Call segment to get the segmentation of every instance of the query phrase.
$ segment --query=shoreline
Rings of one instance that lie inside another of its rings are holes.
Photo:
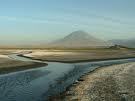
[[[0,75],[5,74],[7,74],[13,72],[21,71],[33,68],[38,68],[43,66],[47,66],[48,64],[47,63],[37,62],[26,62],[28,61],[24,62],[24,61],[13,60],[9,58],[3,58],[2,61],[4,61],[0,63]]]
[[[34,68],[38,68],[43,66],[47,66],[48,64],[43,63],[39,63],[33,62],[33,64],[24,65],[20,66],[12,66],[8,67],[4,68],[6,67],[0,68],[0,75],[5,74],[7,74],[13,72],[21,71]]]
[[[21,71],[33,68],[37,68],[48,65],[49,64],[45,63],[34,62],[31,64],[25,65],[25,63],[19,66],[11,66],[4,68],[6,67],[0,68],[0,74],[8,74],[6,73]],[[102,61],[113,60],[126,59],[135,58],[135,57],[126,57],[122,58],[113,58],[101,59],[97,59],[83,60],[68,61],[55,61],[57,60],[53,61],[52,60],[50,61],[51,60],[47,60],[44,62],[52,62],[67,63],[76,63],[91,62],[95,62]],[[31,57],[25,56],[22,54],[21,54],[17,56],[28,58],[34,60],[44,61],[42,59],[35,59]]]
[[[126,59],[131,59],[135,58],[135,56],[127,57],[123,57],[113,58],[109,58],[95,59],[91,59],[81,60],[77,60],[65,61],[57,60],[53,60],[45,59],[47,60],[43,59],[37,59],[33,57],[24,56],[22,53],[21,55],[17,55],[19,56],[27,58],[34,60],[38,60],[44,62],[53,62],[66,63],[78,63],[91,62],[96,62],[105,61],[109,60],[107,61],[111,60],[115,60]]]
[[[130,85],[128,82],[129,80],[131,84],[134,84],[135,82],[134,77],[135,77],[134,73],[135,73],[134,65],[135,67],[135,62],[130,62],[132,63],[126,63],[117,65],[107,66],[95,69],[93,72],[90,72],[84,75],[75,83],[69,87],[68,86],[67,90],[59,95],[54,96],[50,97],[49,101],[84,101],[82,100],[89,101],[98,101],[102,99],[104,99],[104,101],[128,101],[125,99],[135,99],[132,95],[134,95],[135,91],[134,85]]]
[[[67,90],[59,94],[58,95],[52,96],[49,97],[49,101],[63,101],[63,99],[66,98],[64,97],[68,95],[66,94],[69,90],[70,91],[71,88],[77,86],[75,85],[79,85],[79,83],[84,81],[84,79],[83,78],[97,71],[98,70],[103,69],[101,68],[106,68],[106,66],[101,66],[103,67],[99,67],[95,69],[94,70],[84,74],[75,82],[67,87],[66,89]],[[110,64],[110,66],[111,66],[111,65]],[[70,95],[70,94],[69,93],[69,95]],[[65,101],[65,100],[64,99],[64,101]],[[77,99],[77,101],[78,101],[78,100]]]

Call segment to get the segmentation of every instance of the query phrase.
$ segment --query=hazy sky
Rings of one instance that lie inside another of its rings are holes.
[[[0,0],[0,42],[3,43],[7,42],[8,43],[30,42],[34,42],[43,41],[53,40],[64,36],[74,31],[78,30],[82,30],[86,31],[95,36],[100,37],[107,40],[112,38],[115,39],[115,38],[119,39],[124,38],[135,38],[135,0]]]

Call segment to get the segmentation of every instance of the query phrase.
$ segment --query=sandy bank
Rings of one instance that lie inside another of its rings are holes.
[[[33,68],[35,68],[47,65],[48,64],[43,63],[31,62],[27,62],[15,60],[10,59],[8,56],[4,55],[0,55],[0,74],[8,73],[11,72],[23,70]]]
[[[94,61],[108,60],[117,59],[122,59],[131,58],[135,57],[135,51],[133,50],[115,50],[107,49],[103,49],[101,50],[63,50],[59,51],[51,50],[45,50],[31,51],[31,53],[25,54],[24,55],[24,56],[31,57],[34,59],[35,59],[46,61],[59,62],[70,63],[77,62]]]
[[[10,58],[6,55],[0,55],[0,58]]]
[[[64,97],[56,98],[57,99],[52,101],[135,101],[135,66],[135,62],[133,63],[128,63],[119,65],[115,65],[107,67],[100,68],[98,69],[94,72],[82,77],[81,80],[78,84],[71,87],[70,88],[67,92],[64,93]]]

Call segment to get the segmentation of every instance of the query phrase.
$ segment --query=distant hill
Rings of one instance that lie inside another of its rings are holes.
[[[73,32],[72,33],[63,38],[58,40],[51,43],[50,46],[61,47],[106,47],[111,45],[107,42],[100,39],[96,38],[92,36],[86,32],[81,30]]]
[[[111,49],[127,49],[129,48],[121,45],[117,45],[117,44],[113,46],[108,47]]]
[[[128,40],[124,39],[126,40],[110,40],[110,42],[112,42],[114,44],[121,45],[132,48],[135,48],[135,39],[126,39]]]

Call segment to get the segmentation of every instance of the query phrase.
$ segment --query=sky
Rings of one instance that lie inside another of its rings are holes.
[[[120,39],[135,38],[135,0],[0,0],[0,43],[5,44],[9,44],[28,43],[47,42],[61,38],[76,30],[83,30],[89,33],[94,36],[105,40],[116,39]]]

